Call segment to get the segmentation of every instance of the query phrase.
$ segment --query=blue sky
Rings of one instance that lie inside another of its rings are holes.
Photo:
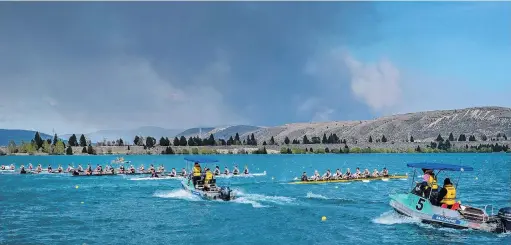
[[[511,2],[505,2],[288,2],[227,2],[211,3],[155,2],[103,3],[97,2],[55,3],[2,2],[0,9],[0,128],[19,128],[49,131],[53,128],[66,133],[152,125],[173,128],[234,124],[248,124],[270,126],[293,122],[369,119],[389,114],[439,109],[450,109],[484,105],[511,106],[509,68],[511,61]]]

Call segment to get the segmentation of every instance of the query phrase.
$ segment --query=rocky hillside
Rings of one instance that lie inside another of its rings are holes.
[[[253,132],[259,142],[268,141],[273,136],[277,142],[283,142],[286,136],[291,140],[296,139],[302,140],[304,134],[310,139],[314,136],[322,137],[325,132],[327,135],[335,133],[340,139],[345,139],[349,142],[357,141],[361,143],[367,141],[371,135],[373,139],[381,138],[383,134],[389,141],[402,142],[407,140],[412,135],[416,141],[429,141],[434,140],[440,133],[446,140],[451,131],[456,139],[461,134],[465,134],[468,140],[469,135],[474,135],[479,141],[484,134],[488,139],[496,136],[500,133],[511,137],[511,108],[495,107],[478,107],[476,108],[470,108],[454,110],[431,111],[403,114],[379,118],[374,120],[354,121],[339,121],[315,123],[294,123],[276,127],[262,128],[255,131],[247,132],[241,136],[242,139]]]

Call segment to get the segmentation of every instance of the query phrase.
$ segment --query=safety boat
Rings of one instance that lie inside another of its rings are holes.
[[[387,181],[393,179],[407,179],[409,175],[405,174],[396,174],[392,175],[375,177],[359,178],[339,179],[317,180],[313,180],[303,181],[297,178],[289,183],[290,184],[317,184],[334,183],[353,182],[360,181],[364,182],[377,181]]]
[[[421,187],[421,183],[416,183],[416,186],[408,193],[390,195],[390,205],[400,214],[421,220],[421,222],[459,229],[472,229],[500,233],[507,232],[511,232],[511,207],[501,208],[497,215],[493,214],[493,206],[487,205],[483,208],[479,208],[461,204],[460,202],[456,202],[450,207],[444,204],[442,206],[434,205],[438,203],[436,199],[437,192],[432,191],[426,192]],[[455,171],[460,172],[469,171],[473,171],[473,167],[436,163],[408,163],[408,167],[414,168],[414,176],[411,184],[415,178],[416,168],[421,168],[424,172],[428,170],[433,172],[434,176],[438,176],[443,171]],[[491,206],[492,207],[490,215],[486,210]],[[457,188],[459,180],[455,183]]]
[[[213,178],[210,182],[207,188],[203,180],[197,180],[195,187],[190,175],[187,179],[181,181],[181,185],[184,190],[203,199],[208,200],[218,200],[229,201],[235,199],[235,195],[229,187],[225,186],[220,187],[216,185],[216,179]],[[211,163],[218,162],[218,160],[210,158],[192,158],[186,157],[184,158],[188,165],[189,162],[196,163]]]

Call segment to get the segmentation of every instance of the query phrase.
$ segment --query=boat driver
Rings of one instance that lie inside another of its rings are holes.
[[[209,189],[210,191],[210,183],[213,178],[213,175],[210,169],[209,168],[205,168],[205,172],[204,185],[204,190],[208,191]]]
[[[195,162],[192,172],[193,173],[192,178],[193,184],[195,188],[197,181],[201,179],[201,172],[202,172],[200,164],[197,162]]]

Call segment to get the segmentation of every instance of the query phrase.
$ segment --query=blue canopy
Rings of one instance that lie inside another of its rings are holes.
[[[473,171],[473,168],[468,166],[454,165],[451,164],[435,163],[421,162],[423,163],[408,163],[407,166],[409,167],[426,169],[437,170],[457,171]]]
[[[204,163],[211,163],[218,162],[218,160],[216,159],[204,157],[185,157],[184,159],[187,161],[193,162]]]

